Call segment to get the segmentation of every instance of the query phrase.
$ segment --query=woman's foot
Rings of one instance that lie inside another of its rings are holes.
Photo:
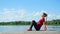
[[[26,30],[28,31],[32,31],[32,29],[30,28],[28,29]]]

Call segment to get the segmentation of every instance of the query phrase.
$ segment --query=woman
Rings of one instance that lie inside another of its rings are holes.
[[[44,26],[44,31],[46,31],[46,26],[45,17],[47,17],[47,14],[46,13],[42,13],[41,19],[37,22],[37,23],[33,20],[31,25],[29,29],[26,31],[32,31],[32,29],[33,25],[37,32],[38,31],[39,31],[43,24]]]

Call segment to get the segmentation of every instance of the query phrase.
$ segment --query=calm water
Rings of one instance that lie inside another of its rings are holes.
[[[0,26],[0,32],[4,32],[11,31],[26,31],[29,26],[30,25],[26,26],[27,25],[23,26]],[[60,31],[60,26],[48,26],[47,24],[47,30],[55,30]],[[41,30],[43,30],[44,29],[42,25]],[[33,30],[36,30],[34,28],[33,26]]]

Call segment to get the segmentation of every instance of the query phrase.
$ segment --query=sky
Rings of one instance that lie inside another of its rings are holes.
[[[0,22],[14,21],[30,21],[34,20],[38,21],[41,17],[41,14],[44,12],[48,14],[47,20],[60,19],[60,0],[0,0]]]

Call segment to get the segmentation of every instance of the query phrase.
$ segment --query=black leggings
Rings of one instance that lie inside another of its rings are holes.
[[[38,26],[38,25],[33,19],[30,29],[31,27],[32,29],[33,25],[37,32],[38,31],[39,31],[41,27],[42,26]]]

